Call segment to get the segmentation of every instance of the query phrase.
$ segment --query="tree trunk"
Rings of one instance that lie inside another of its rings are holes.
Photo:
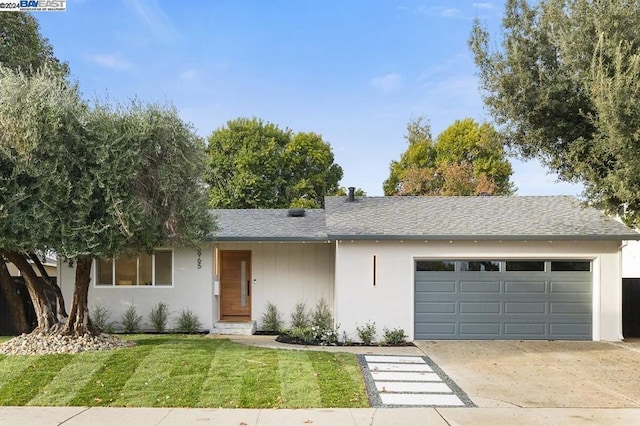
[[[75,284],[73,298],[68,319],[66,325],[61,333],[68,335],[99,334],[100,330],[92,324],[89,318],[88,307],[88,294],[92,261],[91,257],[81,257],[76,260]]]
[[[27,333],[31,330],[29,324],[27,321],[24,307],[22,299],[18,294],[17,289],[9,272],[5,262],[0,259],[0,288],[3,293],[8,305],[9,310],[12,318],[14,328],[17,334]]]
[[[45,288],[38,276],[35,273],[32,267],[27,261],[24,255],[17,252],[8,252],[6,255],[7,259],[15,265],[20,271],[25,281],[26,286],[32,300],[38,323],[35,331],[42,332],[50,332],[57,323],[50,301],[45,291]]]
[[[34,263],[40,273],[42,279],[47,286],[55,292],[56,296],[56,308],[57,313],[58,321],[62,323],[68,316],[65,305],[63,295],[60,288],[57,284],[53,282],[47,272],[42,263],[38,257],[35,253],[30,253],[29,256]]]

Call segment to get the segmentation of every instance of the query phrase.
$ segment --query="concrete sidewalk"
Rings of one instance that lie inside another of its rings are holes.
[[[426,425],[442,426],[453,425],[548,425],[552,424],[571,425],[595,424],[610,425],[640,425],[640,409],[570,409],[484,408],[406,408],[384,409],[369,408],[355,409],[305,409],[291,410],[253,409],[122,408],[50,407],[0,407],[0,425],[41,426],[105,426],[110,425],[163,426],[214,425],[254,426],[310,426],[367,426]]]

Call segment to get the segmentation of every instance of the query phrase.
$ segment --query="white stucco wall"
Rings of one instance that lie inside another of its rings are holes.
[[[252,254],[251,262],[252,268],[252,300],[252,319],[257,321],[259,329],[266,304],[270,301],[275,304],[287,324],[289,323],[290,315],[297,302],[303,302],[311,309],[323,297],[333,309],[334,263],[334,245],[324,242],[288,242],[278,243],[265,242],[261,243],[220,243],[213,246],[219,250],[250,250]],[[214,307],[214,322],[218,319],[218,300]]]
[[[200,268],[198,268],[198,258],[196,250],[190,248],[178,247],[173,249],[174,269],[173,267],[174,283],[173,287],[155,286],[96,286],[93,280],[95,276],[95,265],[92,273],[92,281],[89,291],[89,305],[90,309],[100,302],[110,310],[112,321],[119,322],[122,315],[128,308],[132,302],[145,323],[144,329],[152,329],[148,324],[148,315],[152,308],[159,302],[167,303],[172,314],[169,324],[170,328],[175,326],[175,320],[183,309],[189,309],[197,314],[202,324],[203,330],[211,330],[213,322],[212,308],[213,300],[212,262],[213,252],[210,246],[201,247]],[[75,269],[63,264],[59,267],[58,277],[67,305],[71,303],[74,285]]]
[[[621,310],[621,279],[620,242],[613,241],[597,242],[504,242],[492,241],[464,242],[366,241],[338,241],[336,245],[335,310],[336,321],[351,338],[357,339],[356,327],[374,320],[380,337],[383,328],[402,328],[412,341],[414,334],[414,259],[419,258],[465,259],[482,258],[508,259],[527,258],[549,259],[558,258],[585,259],[593,260],[593,340],[617,341],[622,339]],[[373,258],[376,254],[376,286],[373,285]]]
[[[640,278],[640,241],[625,241],[622,250],[622,278]]]

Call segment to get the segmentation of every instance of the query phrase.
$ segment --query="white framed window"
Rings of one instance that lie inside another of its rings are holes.
[[[113,259],[114,258],[100,259],[95,261],[95,285],[100,287],[107,286],[152,286],[165,287],[173,285],[173,250],[169,249],[156,249],[151,254],[143,253],[131,256],[123,256]]]

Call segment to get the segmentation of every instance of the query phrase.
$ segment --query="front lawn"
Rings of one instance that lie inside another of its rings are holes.
[[[350,354],[304,351],[263,349],[234,343],[227,340],[195,336],[171,335],[136,335],[127,337],[138,345],[130,348],[70,355],[12,356],[0,355],[0,405],[77,406],[199,407],[253,408],[364,407],[368,406],[366,392],[355,356]]]

